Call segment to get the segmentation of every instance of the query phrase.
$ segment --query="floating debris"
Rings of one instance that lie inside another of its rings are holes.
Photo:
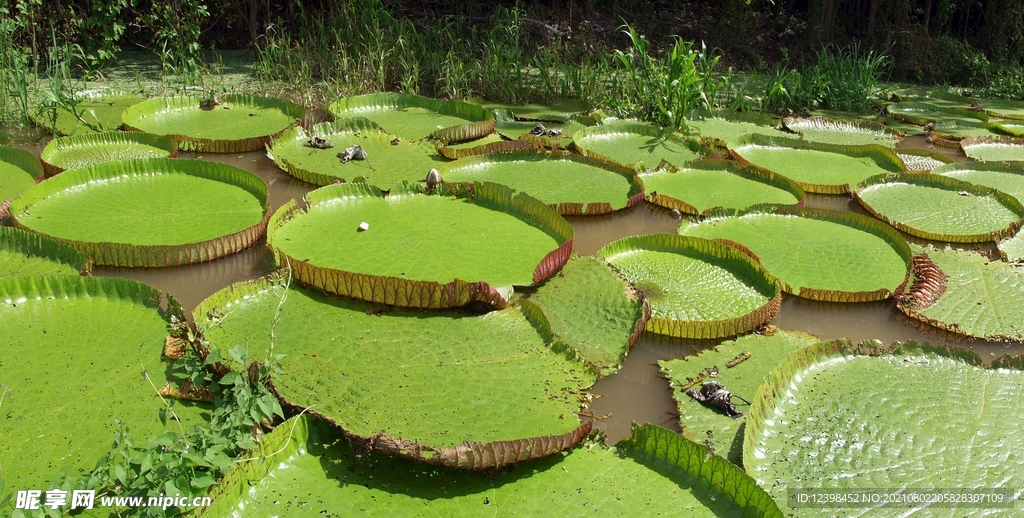
[[[342,163],[346,163],[352,160],[367,160],[367,153],[360,145],[355,145],[348,148],[342,153],[338,153],[337,157],[340,158]]]
[[[695,377],[687,377],[687,384],[680,389],[684,390],[688,389],[708,378],[717,378],[719,372],[717,366],[706,368],[699,374]]]
[[[394,139],[390,141],[390,144],[394,146],[399,145],[402,139],[399,137],[395,137]]]
[[[530,134],[538,136],[557,137],[561,136],[563,130],[555,129],[548,129],[542,124],[538,123],[530,132]]]
[[[442,179],[437,169],[431,169],[428,173],[426,178],[426,182],[429,189],[432,189],[438,185],[442,183]]]
[[[328,149],[334,147],[330,140],[318,137],[313,137],[305,142],[303,146],[318,149]]]
[[[752,356],[752,352],[746,351],[748,352],[743,352],[738,355],[732,360],[726,364],[727,368],[732,368],[739,364],[748,359]]]
[[[357,228],[358,233],[359,232],[363,232],[368,230],[369,226],[370,225],[366,222],[361,222]]]
[[[734,403],[730,400],[734,397],[749,405],[750,403],[741,397],[733,394],[729,391],[717,380],[704,382],[699,390],[693,389],[686,391],[686,394],[695,400],[705,405],[722,409],[730,417],[736,419],[743,416],[743,413],[737,410]]]
[[[682,219],[682,213],[677,209],[672,209],[670,213],[673,218],[673,219],[680,220]]]
[[[957,192],[961,196],[970,196],[970,194],[969,192],[964,190],[961,190]]]

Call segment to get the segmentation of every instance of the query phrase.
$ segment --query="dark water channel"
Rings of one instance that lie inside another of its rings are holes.
[[[688,356],[715,345],[716,341],[689,341],[648,335],[641,339],[618,372],[599,381],[593,390],[592,414],[600,417],[597,423],[612,443],[629,434],[631,422],[652,423],[679,430],[668,382],[660,376],[656,361]],[[893,301],[854,304],[822,303],[786,296],[779,313],[772,323],[782,329],[808,332],[823,339],[846,338],[853,340],[878,339],[883,341],[912,340],[963,346],[974,350],[987,360],[1004,354],[1024,352],[1020,344],[996,343],[968,340],[919,323],[896,310]],[[274,269],[274,258],[262,240],[255,246],[238,254],[209,263],[187,267],[162,269],[94,268],[94,275],[125,277],[143,282],[174,295],[188,312],[208,296],[234,282],[258,278]],[[574,250],[581,255],[593,254],[606,244],[625,236],[662,232],[674,233],[680,223],[662,209],[643,204],[611,215],[569,218],[575,232]],[[262,151],[229,155],[205,154],[201,158],[235,166],[256,173],[268,183],[272,208],[276,209],[289,200],[298,198],[316,187],[284,174]],[[809,206],[866,213],[850,197],[810,195],[805,204]],[[930,148],[923,136],[909,136],[899,147]],[[966,157],[951,150],[939,150],[962,162]],[[38,155],[43,145],[22,146]],[[196,157],[191,153],[181,153],[182,157]]]

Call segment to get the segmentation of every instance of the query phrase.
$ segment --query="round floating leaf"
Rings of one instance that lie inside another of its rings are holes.
[[[227,95],[221,100],[214,101],[191,97],[154,98],[135,105],[124,111],[123,118],[126,129],[168,136],[179,143],[181,149],[199,152],[232,153],[261,150],[275,137],[304,115],[304,109],[284,100],[244,95]]]
[[[623,238],[608,245],[598,252],[650,301],[651,317],[647,323],[647,330],[660,334],[685,338],[706,339],[733,336],[758,328],[775,316],[781,304],[781,292],[775,278],[750,257],[736,248],[705,239],[668,234],[652,234]]]
[[[508,112],[515,118],[525,120],[557,123],[566,121],[591,109],[590,105],[579,99],[563,99],[551,105],[532,104],[519,105],[485,102],[477,103],[486,109],[494,111],[498,110]]]
[[[683,359],[659,361],[660,370],[669,381],[678,409],[680,423],[684,430],[684,435],[695,440],[709,440],[716,454],[727,458],[735,464],[742,465],[743,425],[748,410],[738,398],[732,401],[745,416],[733,419],[721,409],[701,404],[685,393],[692,388],[699,391],[702,383],[716,379],[733,394],[750,401],[768,373],[792,351],[819,342],[816,337],[801,332],[775,331],[773,335],[749,334],[721,344],[715,348]],[[710,375],[711,371],[718,373],[713,379]]]
[[[176,266],[208,261],[232,254],[250,246],[263,236],[270,215],[266,184],[256,175],[231,166],[201,160],[159,158],[104,163],[90,168],[71,170],[49,179],[32,188],[12,204],[11,213],[16,226],[39,233],[77,249],[95,264],[131,267],[155,267]]]
[[[1007,239],[1000,239],[998,242],[998,248],[1003,259],[1010,262],[1018,264],[1024,262],[1024,232],[1019,231],[1016,235]]]
[[[449,143],[473,140],[490,134],[494,128],[494,115],[482,108],[468,103],[433,99],[409,94],[387,93],[376,93],[338,99],[327,108],[336,117],[364,117],[378,124],[387,132],[411,140],[419,140],[429,137]]]
[[[393,309],[301,288],[287,288],[280,276],[231,286],[201,303],[194,314],[205,339],[223,349],[241,343],[259,355],[282,354],[281,372],[273,378],[273,389],[286,404],[304,408],[340,427],[360,451],[376,451],[443,466],[473,469],[502,466],[552,454],[576,444],[590,432],[590,422],[582,424],[576,413],[585,408],[585,392],[595,379],[581,364],[548,347],[520,310],[511,308],[474,317],[451,312]],[[271,331],[265,323],[274,321]]]
[[[573,135],[574,146],[583,154],[593,157],[613,161],[626,166],[647,169],[659,168],[662,164],[682,164],[697,158],[702,149],[702,144],[698,139],[645,123],[624,123],[596,126],[580,130]]]
[[[43,178],[44,173],[43,168],[39,160],[33,155],[27,151],[14,148],[0,147],[0,201],[7,200],[13,200],[34,185],[37,179]],[[4,219],[0,216],[0,222]]]
[[[70,274],[77,274],[81,271],[88,271],[89,266],[84,256],[72,248],[39,235],[8,227],[0,227],[0,278],[23,276],[36,276]]]
[[[849,121],[831,120],[821,117],[791,118],[783,120],[784,127],[792,131],[800,134],[803,139],[810,141],[830,144],[847,145],[858,145],[877,144],[889,148],[894,148],[900,137],[900,133],[874,121]]]
[[[967,137],[989,137],[993,136],[992,128],[991,124],[970,118],[963,119],[943,120],[935,123],[934,132],[941,139],[935,139],[935,145],[946,147],[950,146],[946,143],[950,140],[957,141]],[[957,147],[955,144],[951,147]]]
[[[103,455],[109,452],[120,419],[137,439],[147,439],[165,430],[180,431],[179,424],[170,418],[164,426],[158,415],[165,405],[152,386],[164,385],[168,367],[161,359],[170,316],[160,309],[161,293],[141,283],[122,279],[69,275],[49,277],[19,277],[0,280],[0,358],[0,391],[4,419],[0,420],[0,465],[9,490],[46,488],[64,466],[75,474],[92,469]],[[199,407],[175,405],[174,410],[185,428],[199,420]],[[173,315],[184,318],[175,308]]]
[[[1010,137],[993,137],[991,138],[965,138],[960,143],[962,149],[968,157],[981,161],[1024,161],[1024,140]]]
[[[562,269],[559,274],[545,283],[534,293],[520,300],[523,311],[531,322],[544,333],[557,349],[568,350],[596,374],[601,376],[613,373],[642,334],[651,311],[647,303],[602,261],[589,257],[573,257]]]
[[[741,140],[739,146],[735,148],[735,155],[740,159],[779,174],[794,181],[809,193],[840,194],[848,192],[850,186],[876,175],[891,172],[904,172],[905,166],[892,150],[879,145],[847,146],[812,142],[753,134]]]
[[[905,292],[897,295],[897,307],[910,316],[940,328],[964,335],[991,340],[1013,339],[1019,341],[1024,333],[1024,307],[1019,303],[1024,294],[1024,270],[1001,261],[990,261],[980,254],[950,249],[938,250],[928,246],[915,258],[914,281]]]
[[[401,181],[419,181],[425,178],[429,170],[444,163],[430,144],[408,141],[384,132],[367,120],[356,121],[348,120],[317,124],[309,134],[301,127],[287,130],[273,141],[269,154],[280,168],[297,178],[316,185],[327,185],[339,180],[345,182],[359,180],[381,188],[388,188]],[[361,146],[367,153],[366,160],[350,160],[343,163],[337,155],[355,144]],[[314,137],[329,140],[332,147],[323,149],[305,145]]]
[[[1000,120],[998,121],[991,121],[989,124],[989,129],[994,133],[1019,138],[1024,138],[1024,121],[1014,120]]]
[[[568,145],[576,132],[594,124],[592,119],[584,117],[572,118],[562,122],[551,121],[541,122],[534,120],[527,120],[511,119],[503,117],[496,117],[495,126],[495,131],[507,138],[518,138],[525,135],[529,135],[537,129],[538,124],[542,125],[545,131],[558,131],[557,135],[548,134],[543,136],[555,139],[554,141],[564,146]]]
[[[777,498],[786,498],[787,490],[799,488],[840,488],[844,490],[896,488],[979,488],[986,492],[1003,487],[1016,495],[1024,479],[1024,461],[1013,449],[1022,440],[1019,403],[1024,394],[1024,375],[1018,365],[1000,369],[982,368],[980,359],[973,351],[940,349],[912,344],[896,344],[886,349],[878,343],[856,346],[839,340],[796,350],[771,372],[753,400],[745,431],[743,461],[747,472]],[[799,509],[801,516],[836,516],[836,508],[812,507]],[[942,508],[933,511],[925,504],[920,516],[949,516],[969,513]],[[879,510],[877,516],[909,515],[909,505]],[[993,509],[977,509],[988,515]]]
[[[666,208],[679,210],[684,213],[697,215],[716,207],[742,209],[755,205],[768,203],[783,204],[802,204],[805,196],[804,191],[795,182],[767,170],[751,165],[743,165],[730,161],[704,159],[688,163],[680,169],[663,169],[647,172],[640,175],[645,187],[647,201]]]
[[[908,278],[912,253],[908,245],[896,230],[880,221],[859,214],[823,209],[781,206],[762,206],[743,211],[725,211],[701,222],[682,226],[678,232],[683,235],[731,241],[750,250],[767,270],[778,277],[785,291],[808,299],[839,302],[860,302],[886,299],[892,296]]]
[[[942,122],[961,121],[975,124],[979,121],[983,123],[988,122],[988,115],[982,111],[975,111],[965,108],[958,108],[950,106],[942,106],[933,102],[898,102],[888,106],[887,110],[892,117],[905,122],[922,126],[932,122],[938,123]]]
[[[895,153],[904,163],[908,171],[915,172],[927,172],[953,162],[953,160],[944,154],[921,149],[897,148]]]
[[[451,160],[461,159],[479,155],[484,155],[493,153],[531,150],[540,151],[544,149],[543,144],[537,141],[524,139],[508,140],[495,133],[490,136],[465,143],[450,145],[442,145],[437,148],[439,154]]]
[[[781,136],[785,134],[775,129],[777,121],[760,113],[754,112],[744,112],[738,113],[730,111],[717,111],[711,116],[706,118],[686,121],[691,129],[698,131],[702,137],[708,137],[721,140],[732,149],[742,137],[750,134],[757,133],[768,135]]]
[[[716,456],[706,456],[704,447],[653,424],[634,428],[633,437],[612,449],[599,445],[577,449],[492,474],[445,470],[382,457],[356,457],[348,444],[324,424],[308,416],[299,416],[281,425],[261,442],[259,448],[237,464],[213,491],[213,506],[201,509],[201,517],[284,514],[299,517],[319,517],[324,510],[344,516],[360,514],[395,516],[572,516],[595,513],[604,516],[628,516],[637,514],[697,517],[734,516],[775,518],[783,516],[776,503],[741,470]],[[316,505],[308,495],[316,495]]]
[[[980,108],[982,108],[990,115],[1003,118],[1019,120],[1024,119],[1024,102],[1004,99],[986,99],[980,98],[976,100]],[[964,100],[969,103],[971,101],[966,99]]]
[[[56,138],[50,141],[43,150],[41,156],[43,168],[48,177],[58,174],[65,170],[88,167],[110,161],[152,158],[175,157],[177,153],[177,143],[168,137],[136,132],[111,131],[99,133],[88,133],[67,137]]]
[[[931,173],[998,190],[1017,198],[1019,202],[1024,203],[1024,162],[1012,162],[990,163],[971,162],[967,163],[950,164],[934,169]]]
[[[87,96],[74,105],[77,113],[56,107],[42,110],[34,116],[36,123],[46,128],[55,128],[57,135],[68,136],[96,132],[118,130],[122,125],[122,114],[126,109],[147,99],[144,95],[112,94],[93,96]]]
[[[563,215],[586,215],[605,214],[634,205],[643,199],[643,186],[633,170],[605,160],[560,152],[518,151],[468,157],[449,164],[440,170],[445,183],[494,182],[531,195]]]
[[[968,243],[992,241],[999,237],[1013,235],[1024,220],[1024,206],[1013,197],[997,190],[938,175],[898,174],[872,177],[857,186],[852,194],[863,207],[876,217],[909,234],[933,240]]]
[[[547,206],[522,192],[514,196],[510,188],[494,184],[479,184],[457,196],[440,187],[432,196],[415,186],[397,185],[385,198],[378,188],[362,184],[329,185],[306,195],[307,208],[302,208],[293,200],[281,207],[271,219],[267,242],[277,250],[282,264],[290,264],[300,282],[329,292],[392,305],[426,308],[458,307],[472,301],[482,301],[503,308],[514,286],[537,285],[558,271],[571,254],[573,230],[570,225]],[[366,222],[366,231],[359,229]]]

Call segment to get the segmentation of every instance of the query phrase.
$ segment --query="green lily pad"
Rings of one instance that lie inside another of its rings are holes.
[[[997,240],[997,245],[1003,259],[1009,262],[1019,264],[1024,262],[1024,232],[1018,231],[1017,234],[1009,238]]]
[[[938,175],[907,174],[874,176],[858,185],[853,192],[855,199],[874,216],[909,234],[931,240],[968,243],[983,242],[1014,234],[1024,220],[1024,207],[1016,198],[997,190]]]
[[[57,134],[63,136],[73,136],[93,132],[118,130],[123,125],[122,113],[131,106],[147,100],[146,96],[110,93],[96,96],[86,96],[75,105],[78,114],[59,108],[52,108],[48,110],[43,110],[36,114],[35,119],[36,123],[47,128],[52,128],[54,124],[54,116],[56,116],[56,122],[55,129]]]
[[[37,179],[41,179],[44,175],[43,167],[38,159],[27,151],[15,148],[0,147],[0,200],[13,200],[34,185]]]
[[[723,141],[728,147],[733,148],[744,136],[756,133],[773,136],[787,135],[776,129],[777,121],[760,113],[752,112],[737,113],[725,111],[720,111],[707,118],[686,121],[689,127],[699,133],[703,137],[709,137]]]
[[[966,182],[999,190],[1016,198],[1019,202],[1024,203],[1024,162],[1002,162],[998,163],[973,162],[969,163],[950,164],[934,169],[932,173]]]
[[[955,121],[961,121],[969,124],[981,122],[985,124],[988,120],[988,115],[982,111],[973,111],[968,108],[959,108],[951,106],[945,106],[931,102],[898,102],[890,105],[886,108],[892,117],[905,122],[922,126],[930,122],[939,123]]]
[[[592,424],[582,422],[576,413],[586,408],[585,393],[595,380],[583,365],[550,348],[518,309],[510,308],[475,317],[451,312],[394,309],[302,288],[288,288],[283,275],[230,286],[199,305],[194,315],[205,340],[224,349],[240,343],[261,357],[282,353],[281,372],[273,378],[273,388],[283,401],[321,417],[340,427],[359,450],[375,451],[449,467],[481,469],[543,457],[574,445],[588,435]],[[264,324],[274,320],[272,350],[271,333]]]
[[[99,133],[86,133],[74,136],[57,138],[50,141],[43,150],[41,156],[42,165],[47,176],[52,176],[69,169],[83,168],[111,161],[152,158],[177,157],[177,143],[168,137],[136,132],[111,131]]]
[[[497,103],[483,101],[475,103],[491,111],[499,110],[509,112],[516,118],[533,121],[552,122],[565,122],[573,117],[588,111],[591,107],[586,102],[576,99],[563,99],[549,105],[537,104],[520,105]]]
[[[989,129],[994,133],[1020,138],[1024,138],[1024,121],[1016,120],[999,120],[997,121],[990,121],[989,125]]]
[[[19,276],[72,275],[89,270],[89,265],[84,256],[72,248],[34,233],[26,232],[13,228],[0,226],[0,279]]]
[[[284,423],[264,439],[259,448],[239,463],[212,492],[213,505],[200,511],[203,517],[281,514],[298,517],[316,517],[327,511],[333,515],[494,517],[498,516],[576,516],[580,515],[629,516],[636,514],[697,517],[740,516],[775,518],[783,516],[775,502],[740,469],[715,456],[705,456],[703,447],[667,430],[651,425],[634,428],[633,436],[613,449],[598,445],[573,450],[493,474],[445,470],[382,457],[356,457],[346,442],[323,424],[305,415]]]
[[[600,377],[617,371],[620,364],[642,334],[650,314],[650,309],[645,300],[612,271],[607,263],[591,257],[572,257],[557,275],[546,282],[534,293],[520,300],[521,307],[529,320],[546,335],[557,350],[567,350]]]
[[[401,181],[419,181],[425,179],[429,170],[443,163],[429,144],[404,140],[384,132],[365,119],[360,123],[350,119],[335,122],[318,124],[308,133],[301,127],[287,130],[272,142],[269,154],[281,169],[295,177],[315,185],[327,185],[339,180],[346,182],[358,180],[386,189]],[[367,153],[367,160],[353,160],[343,163],[337,155],[353,145],[360,145]],[[313,138],[322,138],[330,141],[333,147],[321,149],[304,145]]]
[[[791,179],[808,193],[841,194],[848,192],[850,186],[876,175],[891,172],[904,172],[905,166],[892,150],[879,145],[845,146],[812,142],[755,134],[744,138],[734,150],[736,155],[743,160]]]
[[[1010,137],[993,137],[991,138],[964,138],[960,143],[962,149],[968,157],[981,161],[1024,161],[1024,140]]]
[[[934,130],[937,136],[949,140],[960,140],[967,137],[989,137],[993,136],[992,125],[983,121],[970,118],[961,119],[942,120],[934,124]],[[936,143],[936,145],[941,145],[941,143]]]
[[[199,152],[232,153],[261,150],[277,135],[304,116],[305,110],[290,102],[278,99],[243,95],[227,95],[214,106],[197,97],[154,98],[135,105],[125,110],[123,114],[125,129],[169,136],[179,144],[180,149]]]
[[[775,316],[781,304],[781,292],[775,278],[750,257],[736,248],[710,240],[669,234],[652,234],[623,238],[608,245],[598,252],[650,301],[651,317],[647,323],[647,330],[658,334],[693,339],[708,339],[733,336],[758,328]]]
[[[743,460],[745,468],[775,498],[786,499],[787,490],[821,488],[890,490],[894,488],[978,488],[985,492],[1003,487],[1016,496],[1024,475],[1024,464],[1012,446],[1024,439],[1020,431],[1019,399],[1024,396],[1024,377],[1019,364],[990,369],[982,367],[980,358],[973,351],[940,349],[912,344],[895,344],[889,349],[876,342],[856,346],[839,340],[796,350],[772,371],[756,395],[746,422]],[[904,502],[893,506],[877,506],[872,516],[950,516],[995,514],[996,509],[986,505],[973,510],[918,506],[912,512]],[[836,516],[837,508],[812,506],[799,509],[799,516]],[[841,509],[838,515],[867,515],[864,509]]]
[[[441,169],[442,180],[448,183],[494,182],[531,195],[563,215],[589,215],[604,214],[635,205],[643,199],[643,184],[639,182],[634,171],[604,160],[573,154],[556,152],[516,151],[468,157],[449,164]]]
[[[138,267],[178,266],[213,260],[246,249],[263,236],[270,215],[266,184],[256,175],[228,165],[192,159],[158,158],[104,163],[88,168],[71,170],[49,179],[30,189],[10,206],[14,224],[71,246],[99,265]]]
[[[897,295],[897,307],[910,316],[937,327],[960,334],[990,340],[1020,340],[1024,332],[1024,307],[1019,303],[1024,294],[1024,269],[1001,261],[990,261],[980,254],[946,248],[941,250],[929,246],[919,250],[915,257],[914,282],[908,285],[907,292]]]
[[[912,252],[900,234],[891,227],[875,219],[854,213],[802,207],[776,206],[762,206],[743,211],[725,211],[701,222],[682,226],[678,231],[681,235],[732,241],[750,250],[767,270],[779,278],[785,291],[808,299],[838,302],[860,302],[887,299],[895,293],[908,277]]]
[[[989,115],[1010,119],[1020,120],[1024,119],[1024,102],[1004,99],[989,99],[979,98],[977,101]]]
[[[464,143],[438,146],[437,151],[441,156],[451,160],[456,160],[485,154],[523,151],[543,151],[544,147],[542,143],[536,140],[524,139],[509,140],[494,133],[487,137]]]
[[[928,172],[953,162],[951,158],[941,153],[920,149],[899,148],[895,150],[896,154],[904,163],[908,171],[915,172]]]
[[[736,209],[744,209],[754,205],[770,203],[779,204],[803,204],[805,192],[795,182],[769,171],[750,165],[741,165],[734,161],[703,159],[688,163],[679,169],[663,169],[646,172],[640,175],[645,187],[647,201],[666,208],[675,209],[688,214],[700,214],[717,207]]]
[[[410,94],[376,93],[338,99],[327,108],[336,118],[353,117],[364,117],[378,124],[387,132],[409,140],[421,140],[429,137],[448,143],[472,140],[486,136],[494,130],[494,115],[482,108],[468,103],[433,99]]]
[[[537,285],[554,274],[570,257],[573,232],[571,226],[547,206],[524,193],[514,196],[510,188],[494,184],[475,184],[470,191],[455,195],[446,188],[436,188],[433,196],[416,186],[397,184],[385,198],[378,188],[359,183],[326,186],[306,195],[306,208],[302,208],[293,200],[281,207],[271,219],[267,242],[278,252],[282,264],[290,264],[300,282],[329,292],[392,305],[427,308],[456,307],[478,300],[503,308],[514,286]],[[358,229],[362,223],[368,224],[365,232]]]
[[[706,374],[710,370],[716,370],[716,379],[729,391],[751,402],[755,393],[768,373],[792,351],[819,342],[816,337],[801,332],[775,331],[774,335],[748,334],[723,343],[712,349],[681,359],[658,361],[662,373],[669,381],[678,409],[680,423],[684,430],[684,435],[698,441],[709,440],[715,454],[725,457],[735,464],[742,465],[743,424],[748,410],[738,398],[732,401],[744,415],[738,418],[729,417],[720,409],[701,404],[685,393],[692,388],[699,390],[702,383],[713,379]]]
[[[804,140],[829,144],[846,145],[861,145],[876,144],[893,149],[899,140],[899,133],[892,130],[877,122],[869,121],[847,121],[831,120],[821,117],[808,117],[806,118],[788,118],[783,121],[784,127],[794,132],[799,133]]]
[[[548,131],[555,130],[561,133],[550,137],[555,137],[566,144],[572,143],[573,134],[585,128],[594,125],[593,121],[586,118],[572,118],[562,122],[540,122],[532,120],[505,119],[498,117],[495,123],[495,131],[507,138],[518,138],[523,135],[530,135],[540,123]]]
[[[596,126],[580,130],[573,135],[574,144],[583,154],[616,162],[625,166],[641,169],[652,169],[660,167],[663,163],[679,165],[698,158],[703,146],[698,139],[645,123],[624,123]]]
[[[76,475],[93,468],[100,457],[109,451],[119,420],[128,426],[134,437],[149,438],[166,430],[177,431],[199,420],[200,407],[177,404],[173,407],[182,424],[170,418],[164,426],[158,416],[166,406],[155,390],[165,383],[167,365],[161,359],[171,313],[183,319],[172,297],[170,315],[159,308],[161,293],[138,282],[121,279],[66,275],[50,277],[19,277],[0,280],[0,326],[4,331],[0,340],[0,394],[4,394],[2,410],[5,417],[0,423],[0,463],[9,491],[46,487],[65,466]]]

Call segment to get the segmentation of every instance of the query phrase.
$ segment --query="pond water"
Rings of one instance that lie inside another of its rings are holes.
[[[596,424],[614,442],[629,435],[631,422],[656,424],[679,431],[679,426],[668,382],[660,376],[656,361],[688,356],[716,345],[720,341],[692,341],[648,335],[639,341],[618,372],[599,381],[593,389],[594,399],[590,410],[598,418]],[[778,314],[771,322],[781,329],[804,331],[823,339],[846,338],[853,340],[878,339],[883,341],[914,340],[961,346],[975,350],[986,360],[1009,353],[1024,353],[1024,347],[1018,344],[969,340],[926,325],[903,315],[892,301],[852,304],[817,302],[786,295]],[[235,282],[257,278],[275,269],[274,259],[264,240],[243,252],[209,263],[180,268],[144,269],[96,267],[93,275],[131,278],[143,282],[174,296],[189,312],[206,297]],[[575,231],[574,250],[581,255],[591,255],[610,242],[626,236],[661,232],[674,233],[680,222],[663,209],[644,203],[610,215],[568,218]],[[235,154],[200,154],[181,152],[180,157],[198,157],[235,166],[255,173],[267,182],[272,210],[290,200],[300,198],[315,187],[285,174],[262,152]],[[847,196],[808,195],[806,206],[867,213]],[[923,135],[906,137],[899,146],[943,152],[958,162],[967,158],[957,150],[930,147]],[[44,143],[22,146],[38,156]],[[925,241],[908,237],[908,241],[921,243]],[[980,249],[992,249],[990,244]]]

